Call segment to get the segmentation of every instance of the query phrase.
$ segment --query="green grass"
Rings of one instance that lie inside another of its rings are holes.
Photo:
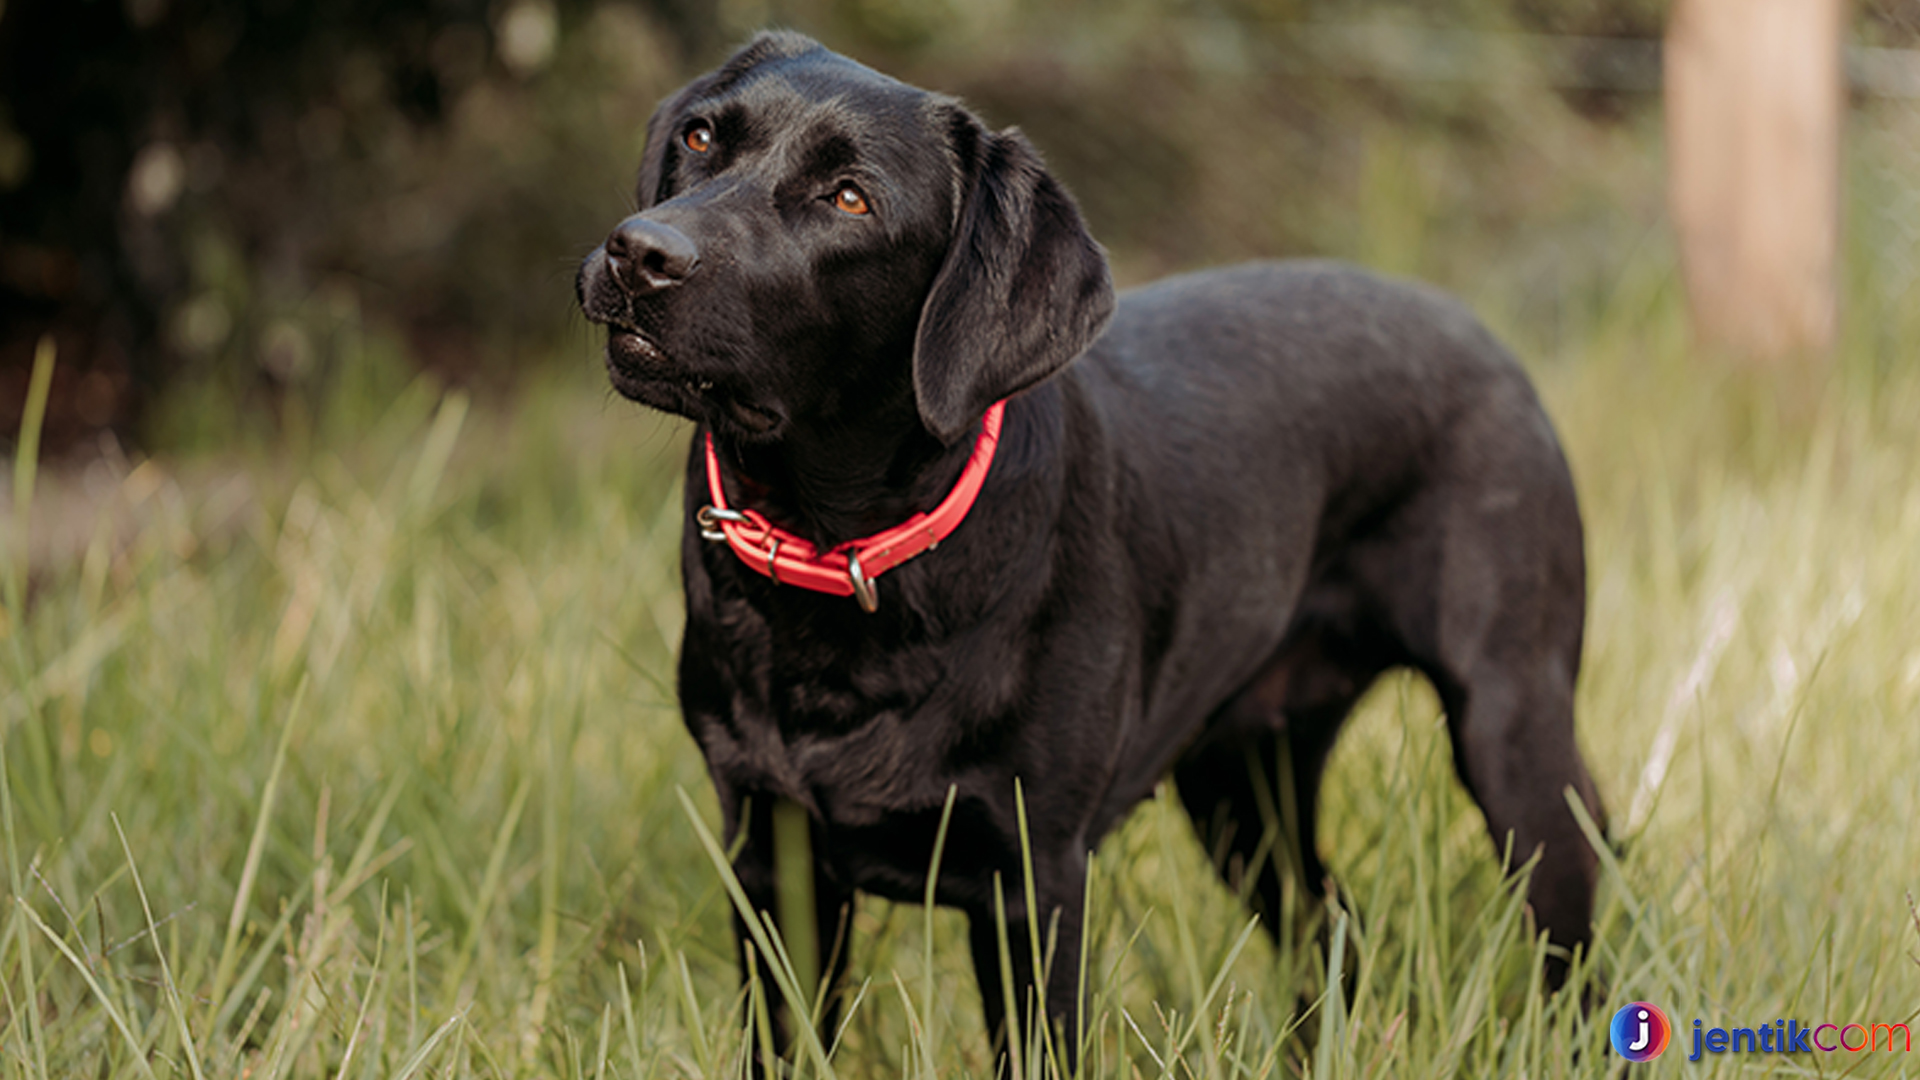
[[[737,1075],[749,1039],[731,953],[728,891],[709,846],[716,816],[702,765],[671,700],[682,428],[606,397],[582,348],[570,375],[537,380],[508,414],[411,386],[356,437],[239,465],[144,463],[119,485],[140,524],[8,600],[0,638],[6,908],[0,911],[0,1077],[625,1077]],[[1535,992],[1540,948],[1451,766],[1433,695],[1414,679],[1384,680],[1351,724],[1331,767],[1322,836],[1352,913],[1319,941],[1274,948],[1214,877],[1170,797],[1146,804],[1098,850],[1090,893],[1087,1074],[1106,1077],[1617,1076],[1603,1024],[1628,999],[1661,1003],[1682,1030],[1648,1075],[1920,1076],[1909,1055],[1726,1056],[1688,1065],[1691,1025],[1912,1020],[1920,997],[1920,555],[1920,322],[1900,310],[1853,312],[1872,324],[1808,400],[1776,407],[1772,380],[1724,373],[1690,356],[1667,270],[1633,273],[1607,306],[1535,369],[1573,460],[1589,527],[1591,615],[1578,718],[1623,854],[1606,862],[1589,1012]],[[850,989],[860,997],[831,1060],[841,1076],[985,1075],[991,1067],[958,916],[867,900],[858,911]],[[245,473],[253,498],[229,499],[219,468]]]

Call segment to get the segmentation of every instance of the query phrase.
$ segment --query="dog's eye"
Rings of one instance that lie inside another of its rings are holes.
[[[871,211],[864,194],[856,187],[848,183],[839,188],[833,198],[834,205],[843,212],[854,215],[866,215]]]
[[[683,137],[683,143],[690,150],[696,153],[703,154],[711,149],[713,142],[713,134],[710,128],[704,125],[697,125],[686,132]]]

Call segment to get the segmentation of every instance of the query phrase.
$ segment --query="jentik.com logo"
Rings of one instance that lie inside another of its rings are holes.
[[[1631,1002],[1615,1014],[1610,1026],[1610,1036],[1613,1047],[1622,1056],[1633,1062],[1644,1062],[1659,1056],[1667,1047],[1672,1037],[1672,1026],[1667,1016],[1659,1007],[1647,1002]]]
[[[1752,1027],[1708,1028],[1698,1019],[1694,1019],[1689,1062],[1701,1061],[1703,1054],[1758,1053],[1913,1053],[1912,1035],[1907,1022],[1804,1025],[1797,1020],[1781,1019]],[[1645,1062],[1657,1057],[1668,1048],[1673,1035],[1672,1023],[1662,1009],[1648,1002],[1631,1002],[1615,1014],[1608,1028],[1614,1050],[1632,1062]]]

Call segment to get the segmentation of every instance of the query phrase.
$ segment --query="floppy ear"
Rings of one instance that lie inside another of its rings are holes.
[[[913,363],[914,388],[921,421],[942,443],[955,443],[992,403],[1037,383],[1061,369],[1095,340],[1113,311],[1114,295],[1106,257],[1087,231],[1072,197],[1046,170],[1033,146],[1015,129],[990,133],[970,114],[956,107],[949,127],[958,164],[961,204],[947,256],[931,287],[918,324]]]

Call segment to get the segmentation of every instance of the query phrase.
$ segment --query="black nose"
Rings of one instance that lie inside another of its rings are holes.
[[[681,283],[696,269],[700,254],[692,240],[672,226],[636,215],[621,223],[604,243],[614,276],[634,295],[643,295],[663,290]]]

